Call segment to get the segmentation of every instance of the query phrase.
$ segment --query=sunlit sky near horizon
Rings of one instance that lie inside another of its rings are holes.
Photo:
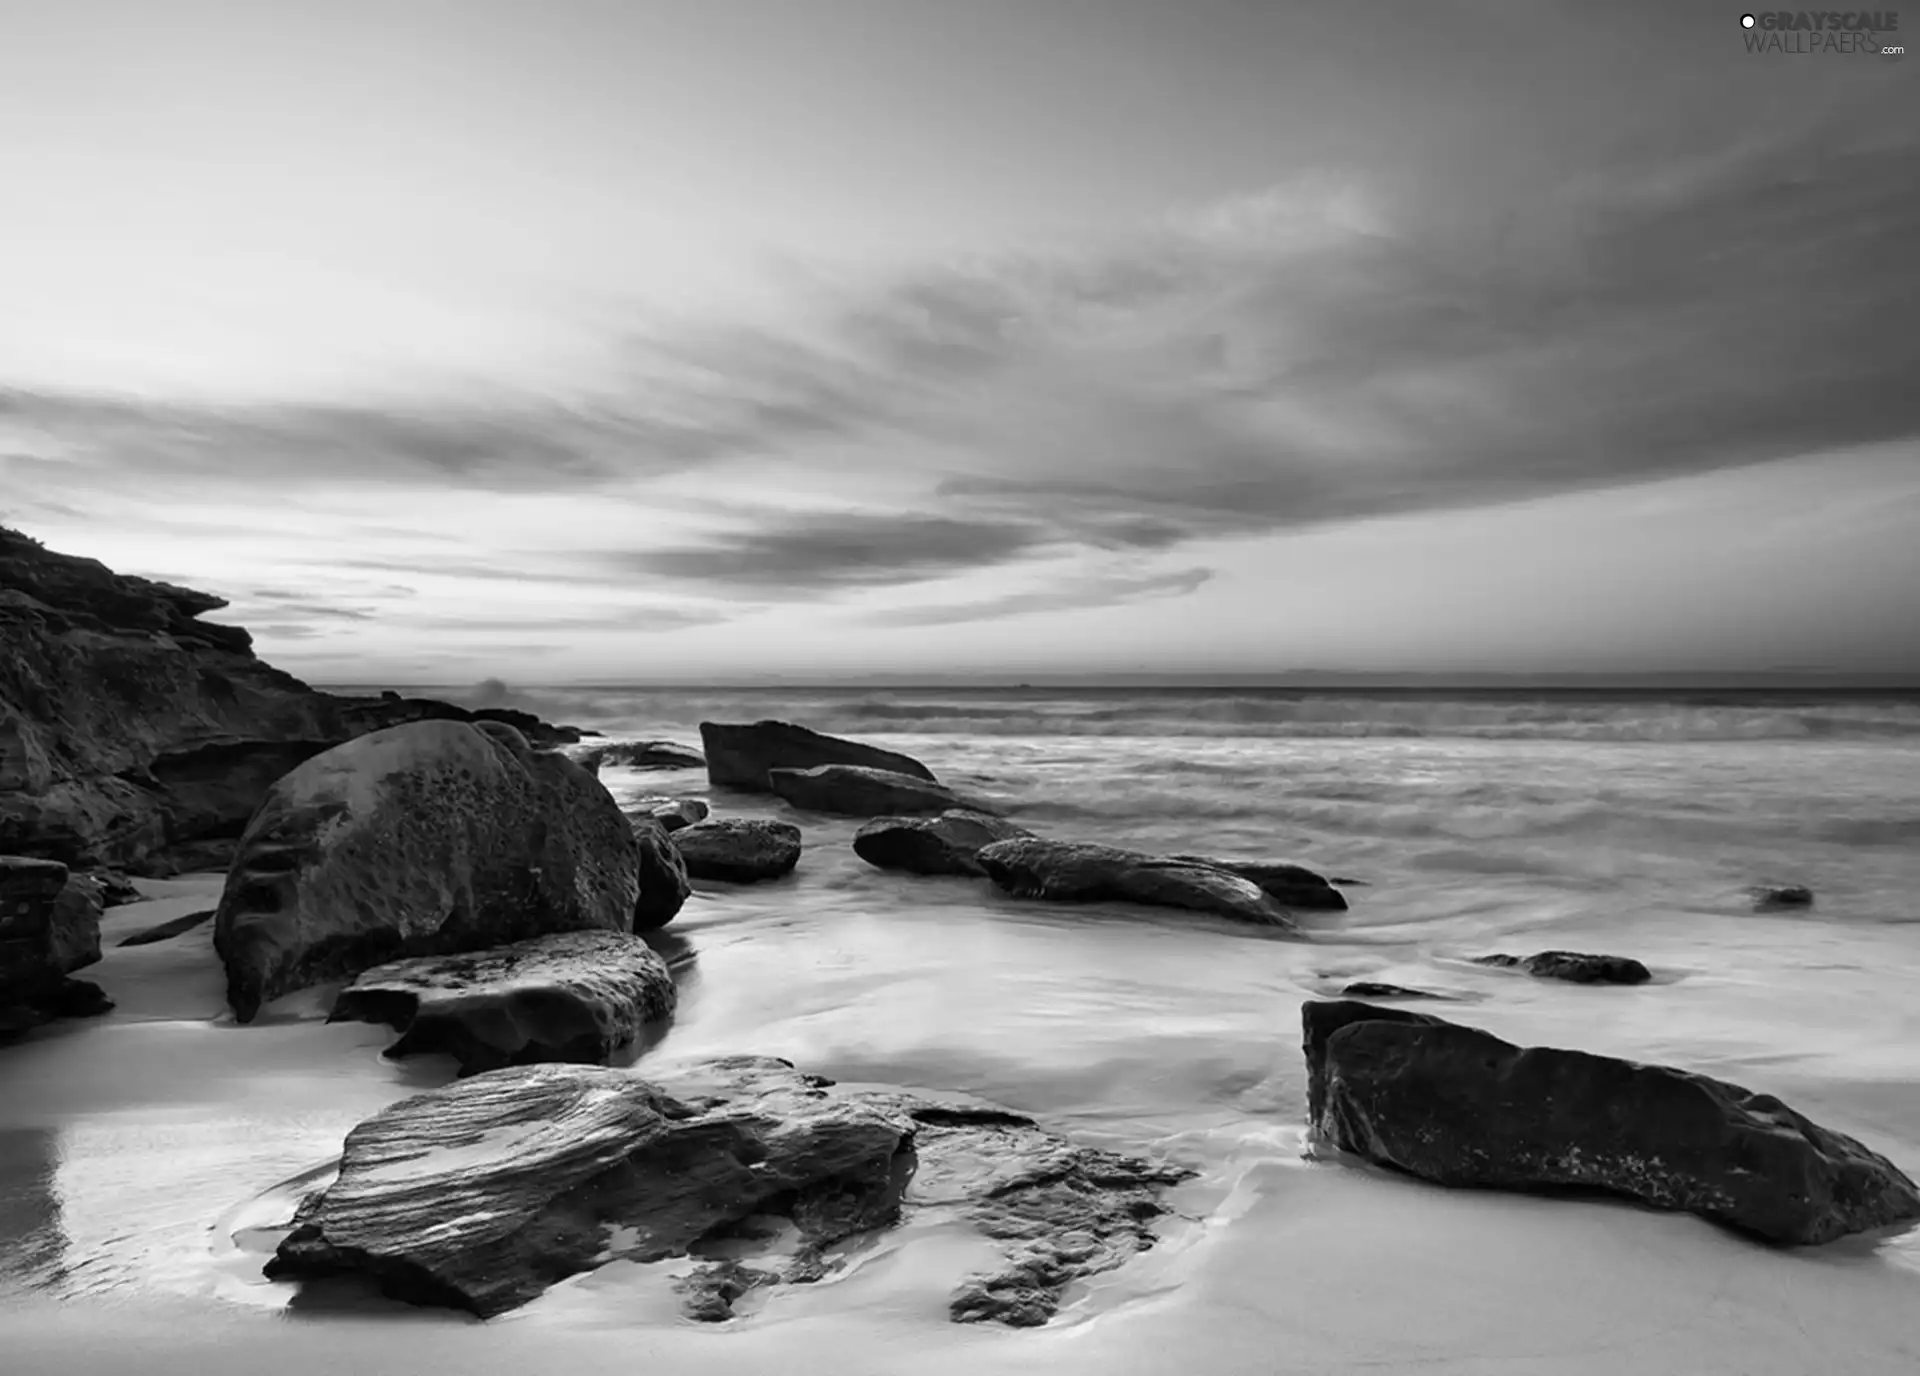
[[[1735,10],[1714,4],[1461,0],[1376,4],[1126,0],[167,0],[0,1],[0,518],[60,549],[220,593],[269,659],[314,680],[428,682],[1147,672],[1920,672],[1920,66],[1865,56],[1747,54]]]

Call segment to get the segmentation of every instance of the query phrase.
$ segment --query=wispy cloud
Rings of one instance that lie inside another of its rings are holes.
[[[1149,574],[1076,574],[1057,580],[1048,586],[967,602],[901,607],[867,614],[861,619],[880,626],[935,626],[996,619],[1033,613],[1105,607],[1162,597],[1184,596],[1195,591],[1212,577],[1211,569],[1191,568],[1172,572]]]

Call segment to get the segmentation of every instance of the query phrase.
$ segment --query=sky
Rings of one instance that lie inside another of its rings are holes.
[[[267,659],[317,682],[453,683],[1075,674],[1920,672],[1920,57],[1747,51],[1737,7],[1686,0],[1599,4],[1536,0],[329,0],[0,0],[0,519],[60,549],[224,595]]]

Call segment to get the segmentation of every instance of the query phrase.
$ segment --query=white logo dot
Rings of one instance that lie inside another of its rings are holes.
[[[1741,27],[1750,29],[1754,27],[1756,23],[1756,17],[1752,14],[1746,14],[1741,17]]]

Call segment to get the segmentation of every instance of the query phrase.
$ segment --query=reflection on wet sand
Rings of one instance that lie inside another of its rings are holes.
[[[59,1133],[50,1128],[0,1128],[0,1295],[14,1289],[44,1288],[57,1282],[65,1253],[60,1201],[56,1188],[59,1159]]]

